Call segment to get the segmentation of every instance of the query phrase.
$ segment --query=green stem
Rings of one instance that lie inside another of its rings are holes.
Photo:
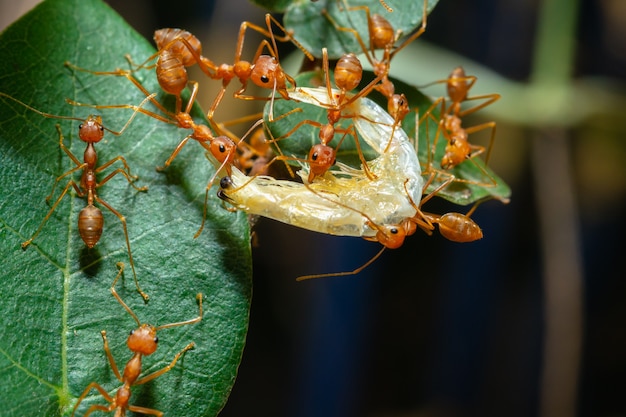
[[[576,27],[579,11],[579,0],[543,0],[539,16],[537,35],[535,41],[533,65],[531,76],[531,84],[568,83],[572,75],[574,61],[576,33]]]

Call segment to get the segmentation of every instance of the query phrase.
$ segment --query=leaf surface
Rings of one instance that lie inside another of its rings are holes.
[[[86,145],[77,138],[78,121],[45,118],[3,95],[0,99],[0,255],[3,260],[1,279],[0,395],[5,416],[69,415],[77,398],[93,380],[113,395],[120,385],[109,366],[99,331],[106,330],[113,355],[121,371],[131,355],[125,343],[129,331],[137,324],[108,291],[117,272],[116,262],[125,262],[126,270],[116,289],[142,322],[159,325],[191,319],[199,314],[195,294],[204,293],[204,317],[200,323],[163,330],[159,333],[159,350],[143,359],[143,376],[164,366],[189,342],[195,342],[195,348],[187,352],[170,372],[134,389],[130,404],[157,409],[171,416],[215,416],[224,405],[234,382],[245,341],[251,297],[251,269],[249,231],[245,214],[227,212],[211,191],[206,228],[197,239],[192,238],[201,223],[206,183],[214,171],[199,145],[191,140],[166,171],[156,172],[187,132],[139,113],[123,136],[108,134],[96,147],[100,165],[123,154],[139,186],[148,186],[147,192],[138,192],[119,174],[97,189],[98,195],[126,218],[139,283],[151,298],[146,304],[135,289],[122,226],[119,218],[100,204],[104,217],[104,235],[93,249],[86,248],[77,231],[77,216],[86,203],[70,189],[27,251],[20,247],[36,230],[52,206],[44,201],[58,176],[76,166],[60,148],[55,123],[60,125],[66,146],[81,160]],[[65,61],[93,70],[108,71],[129,66],[123,55],[128,53],[139,63],[155,52],[153,47],[100,0],[46,0],[0,35],[0,91],[46,113],[84,119],[92,109],[67,105],[65,98],[93,104],[139,104],[146,96],[123,77],[105,76],[73,71],[63,65]],[[99,109],[106,127],[118,131],[132,113],[129,109]],[[161,91],[151,70],[136,72],[147,91]],[[91,404],[108,404],[98,392],[93,389],[77,410],[82,416]],[[50,204],[59,196],[70,175],[60,181]],[[99,180],[121,166],[119,160],[101,174]],[[79,171],[70,176],[79,182]]]
[[[349,53],[358,54],[364,52],[358,40],[360,38],[365,48],[369,49],[369,36],[366,10],[369,10],[370,15],[379,14],[389,21],[395,31],[400,31],[400,39],[396,45],[402,42],[403,38],[409,35],[421,26],[425,2],[428,14],[434,8],[439,0],[385,0],[394,12],[388,12],[381,4],[379,0],[365,0],[344,2],[335,0],[294,0],[287,8],[285,12],[284,23],[287,30],[293,31],[294,37],[309,51],[317,58],[321,58],[322,48],[327,47],[330,59],[338,59],[342,54]],[[350,8],[345,7],[346,2]]]
[[[293,3],[293,0],[250,0],[250,2],[255,4],[269,11],[276,12],[284,12],[289,5],[289,4]]]

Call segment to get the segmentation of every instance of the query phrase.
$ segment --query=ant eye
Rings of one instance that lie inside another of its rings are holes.
[[[154,341],[154,343],[158,343],[159,341],[159,340],[158,336],[155,336]]]
[[[133,335],[135,330],[134,329],[130,331],[129,335]]]
[[[79,129],[82,129],[83,127],[83,123],[79,124]]]
[[[312,160],[315,161],[318,159],[318,153],[316,152],[314,152],[311,157]]]
[[[260,76],[262,77],[260,78],[263,83],[268,83],[269,81],[269,77],[265,75],[262,75],[264,76]]]
[[[219,150],[221,153],[225,152],[226,149],[224,145],[222,144],[219,145]]]
[[[100,125],[99,127],[100,131],[104,131],[104,127]]]
[[[390,231],[391,234],[398,234],[399,232],[399,230],[398,229],[394,227],[395,228],[391,228]]]

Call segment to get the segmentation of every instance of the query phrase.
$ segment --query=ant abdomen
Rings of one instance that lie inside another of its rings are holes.
[[[351,54],[346,54],[339,58],[336,65],[334,74],[335,82],[338,88],[347,91],[352,90],[358,86],[361,81],[363,70],[360,60],[354,54],[350,53]]]
[[[198,57],[202,55],[202,46],[198,38],[189,32],[181,29],[171,28],[165,28],[154,31],[154,39],[158,49],[161,50],[168,50],[181,59],[184,66],[188,67],[196,63],[196,59],[193,54],[189,49],[190,46]],[[187,42],[184,42],[180,39],[183,39]]]
[[[156,69],[156,73],[159,84],[164,91],[178,97],[187,85],[188,79],[188,75],[180,56],[169,50],[162,50],[159,56]]]
[[[104,221],[102,213],[100,209],[91,204],[89,204],[80,211],[78,221],[78,228],[80,236],[88,248],[93,248],[99,241],[103,231],[103,225]]]
[[[483,234],[481,228],[471,219],[464,214],[451,212],[443,215],[438,220],[440,234],[449,240],[462,243],[475,241],[482,238]]]

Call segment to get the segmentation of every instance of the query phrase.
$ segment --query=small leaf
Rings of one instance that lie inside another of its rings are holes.
[[[0,392],[4,416],[67,415],[89,382],[96,381],[112,394],[119,386],[104,353],[100,330],[107,330],[112,354],[121,370],[132,354],[124,343],[135,322],[110,294],[109,288],[117,273],[116,262],[125,262],[126,270],[116,289],[141,320],[156,325],[191,319],[199,314],[195,294],[204,293],[204,317],[200,323],[161,330],[159,350],[143,359],[143,375],[164,367],[189,341],[196,347],[185,354],[171,371],[150,382],[133,388],[131,404],[158,409],[171,416],[215,416],[221,410],[233,385],[245,342],[251,295],[251,267],[248,224],[245,213],[229,213],[211,192],[205,229],[197,239],[192,239],[201,222],[206,182],[214,170],[198,145],[191,140],[165,172],[154,171],[189,132],[139,114],[122,136],[106,135],[96,146],[100,165],[121,154],[126,158],[138,186],[149,186],[147,192],[138,192],[119,174],[97,190],[100,197],[125,216],[140,285],[152,297],[146,304],[135,290],[121,221],[103,206],[104,234],[93,250],[86,247],[77,233],[77,215],[86,202],[70,190],[25,252],[19,244],[31,237],[51,207],[45,201],[57,177],[76,166],[60,148],[55,124],[60,124],[66,146],[81,160],[85,146],[76,135],[79,122],[46,118],[5,97],[0,97],[0,255],[3,260],[0,294],[2,336],[0,340]],[[146,97],[124,77],[102,76],[72,71],[64,66],[65,60],[88,69],[107,71],[129,66],[123,55],[128,53],[139,63],[155,50],[101,0],[46,0],[0,35],[0,91],[46,113],[85,118],[92,109],[67,105],[64,98],[95,104],[138,104]],[[132,113],[125,109],[100,109],[105,126],[118,131]],[[148,91],[160,91],[152,70],[136,73]],[[91,404],[107,404],[104,398],[93,389],[76,413],[81,416]],[[69,175],[58,184],[54,200],[66,185]],[[99,179],[119,166],[117,161]],[[78,182],[80,173],[71,176]]]
[[[350,9],[346,10],[345,3],[335,0],[320,0],[314,2],[310,0],[295,0],[287,8],[284,19],[285,27],[293,32],[294,37],[308,50],[316,57],[321,58],[322,48],[327,47],[330,59],[336,59],[346,53],[364,53],[353,30],[357,31],[365,47],[369,48],[369,38],[366,8],[368,8],[371,15],[379,14],[389,21],[394,29],[401,32],[401,38],[409,35],[421,25],[425,0],[387,0],[386,2],[394,11],[390,13],[382,6],[379,0],[348,1]],[[434,8],[439,0],[427,0],[427,14]],[[336,28],[323,11],[327,12],[337,25]]]
[[[306,159],[311,146],[319,142],[319,126],[328,122],[326,109],[315,105],[289,100],[277,100],[274,104],[274,122],[269,121],[269,103],[265,109],[265,118],[267,127],[273,139],[281,139],[276,142],[277,152],[300,159]],[[448,172],[457,178],[468,182],[456,181],[439,191],[436,195],[457,204],[466,205],[487,198],[495,198],[506,202],[510,195],[510,189],[480,158],[476,157],[463,163]],[[397,80],[392,79],[397,91],[405,94],[412,110],[402,123],[402,127],[412,141],[417,136],[419,140],[418,148],[418,157],[423,170],[431,163],[437,169],[444,173],[436,161],[440,161],[447,141],[441,139],[437,141],[435,155],[429,157],[429,150],[434,142],[438,125],[434,120],[428,118],[415,130],[416,116],[425,114],[430,111],[436,120],[439,114],[437,108],[433,108],[433,102],[416,88]],[[349,136],[340,144],[336,160],[356,168],[360,167],[360,162],[353,137]],[[297,75],[296,81],[299,87],[310,86],[316,87],[324,85],[323,73],[314,71]],[[360,142],[364,158],[368,161],[379,156],[361,138]],[[382,95],[375,91],[368,96],[386,109],[386,100]],[[433,191],[448,177],[440,175],[428,187],[427,192]],[[372,73],[366,72],[362,81],[361,88],[374,78]],[[337,132],[330,145],[336,147],[344,134]],[[347,129],[352,122],[348,119],[342,119],[339,124],[341,129]],[[425,181],[429,179],[430,173],[424,172]],[[289,161],[291,165],[298,166],[299,162]],[[299,124],[303,124],[297,130],[293,129]],[[495,186],[482,185],[493,182]]]

